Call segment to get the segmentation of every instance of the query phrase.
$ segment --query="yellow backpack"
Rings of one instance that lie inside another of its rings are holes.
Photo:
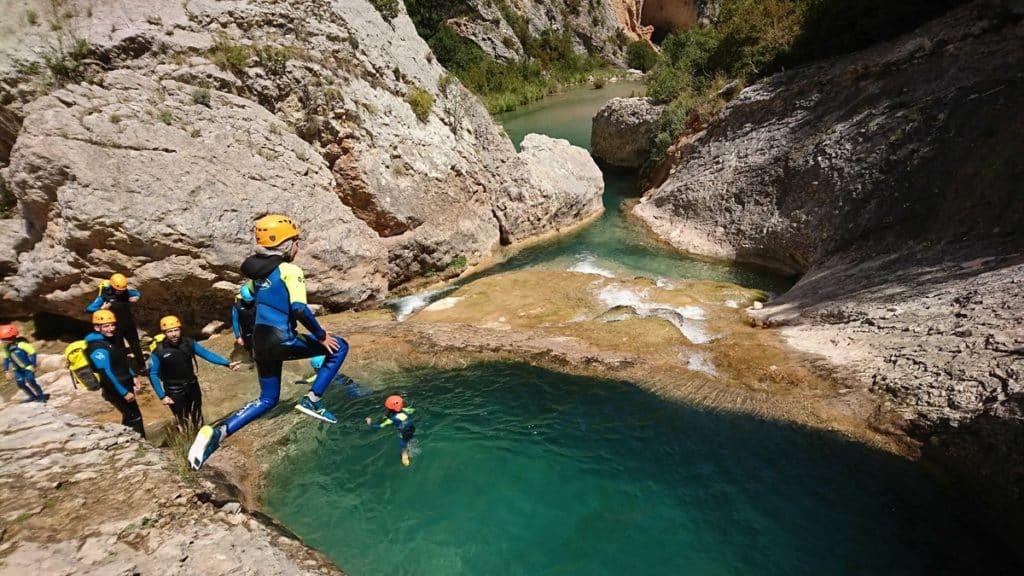
[[[83,340],[79,340],[71,343],[65,348],[64,355],[75,386],[76,388],[89,391],[94,391],[100,389],[100,383],[97,375],[93,372],[87,356],[86,351],[88,344]]]

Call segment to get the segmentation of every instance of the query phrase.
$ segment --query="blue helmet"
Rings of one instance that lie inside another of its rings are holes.
[[[310,359],[310,363],[311,367],[315,370],[319,370],[323,364],[325,360],[324,354],[319,356],[315,356]]]
[[[251,302],[254,298],[252,291],[247,284],[243,284],[239,290],[239,295],[241,299],[247,302]]]

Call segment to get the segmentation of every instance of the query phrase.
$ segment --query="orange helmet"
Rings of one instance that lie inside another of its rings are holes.
[[[277,214],[271,214],[258,219],[255,224],[255,236],[257,244],[264,247],[271,248],[276,246],[289,239],[294,238],[299,236],[300,232],[289,217]]]
[[[112,323],[116,323],[116,317],[114,313],[109,310],[98,310],[92,314],[92,323],[95,325],[100,325]]]
[[[390,395],[385,401],[384,406],[388,409],[396,412],[401,411],[404,405],[404,402],[402,397],[398,395]]]
[[[19,330],[14,324],[10,324],[0,326],[0,339],[5,340],[13,339],[19,336]]]
[[[127,277],[123,274],[119,273],[114,273],[110,278],[110,284],[112,288],[118,291],[122,291],[127,289],[128,283]]]
[[[178,317],[171,315],[160,318],[159,326],[161,331],[166,331],[175,328],[181,328],[182,324]]]

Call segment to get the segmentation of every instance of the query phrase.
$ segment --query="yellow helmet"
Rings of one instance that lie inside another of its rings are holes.
[[[92,323],[95,325],[107,324],[116,322],[116,317],[114,313],[109,310],[97,310],[92,315]]]
[[[299,236],[300,232],[289,217],[277,214],[271,214],[258,219],[255,224],[255,236],[257,245],[270,248],[274,247],[289,239]]]
[[[128,283],[127,277],[123,274],[119,273],[114,273],[110,278],[110,283],[111,287],[118,291],[122,291],[127,289]]]
[[[161,318],[159,323],[161,331],[166,331],[170,329],[176,328],[180,328],[182,326],[181,322],[177,316],[169,315]]]

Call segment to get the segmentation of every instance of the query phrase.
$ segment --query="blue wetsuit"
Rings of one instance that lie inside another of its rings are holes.
[[[414,424],[410,416],[415,410],[410,407],[404,407],[401,411],[397,411],[388,410],[387,414],[382,421],[371,424],[371,427],[376,430],[393,424],[399,432],[400,442],[400,449],[404,451],[413,437],[415,430]]]
[[[29,396],[30,400],[45,402],[47,398],[35,378],[35,369],[37,361],[35,348],[22,337],[18,337],[5,343],[0,352],[3,358],[3,371],[13,368],[14,378],[17,386]]]
[[[92,313],[101,309],[104,303],[109,304],[109,310],[114,313],[117,323],[117,335],[122,338],[117,340],[123,347],[127,342],[126,355],[129,351],[133,356],[136,370],[142,371],[144,367],[144,360],[137,328],[131,309],[130,298],[141,298],[141,293],[137,290],[129,288],[123,291],[115,291],[109,282],[102,282],[100,287],[98,296],[85,308],[88,313]]]
[[[180,427],[191,425],[197,429],[203,424],[201,390],[195,370],[195,356],[200,357],[213,364],[228,367],[231,363],[226,359],[204,347],[190,338],[182,336],[175,344],[165,337],[154,345],[150,357],[150,380],[157,395],[161,400],[168,396],[175,402],[169,406]]]
[[[256,315],[253,333],[253,350],[261,390],[259,398],[250,402],[229,417],[224,424],[229,436],[272,408],[279,401],[283,361],[326,355],[325,361],[317,373],[311,387],[313,393],[320,397],[337,374],[348,352],[348,343],[343,339],[334,337],[339,347],[332,355],[320,342],[326,334],[307,305],[303,271],[280,256],[254,255],[248,258],[241,266],[242,273],[250,279],[249,287],[255,295]],[[313,334],[301,334],[296,331],[299,322]]]
[[[122,415],[122,424],[135,430],[145,439],[145,432],[142,414],[135,399],[128,401],[124,397],[134,390],[134,373],[130,367],[128,359],[120,342],[124,340],[115,334],[110,340],[98,332],[92,332],[84,338],[87,345],[87,357],[101,384],[102,397],[117,408]]]

